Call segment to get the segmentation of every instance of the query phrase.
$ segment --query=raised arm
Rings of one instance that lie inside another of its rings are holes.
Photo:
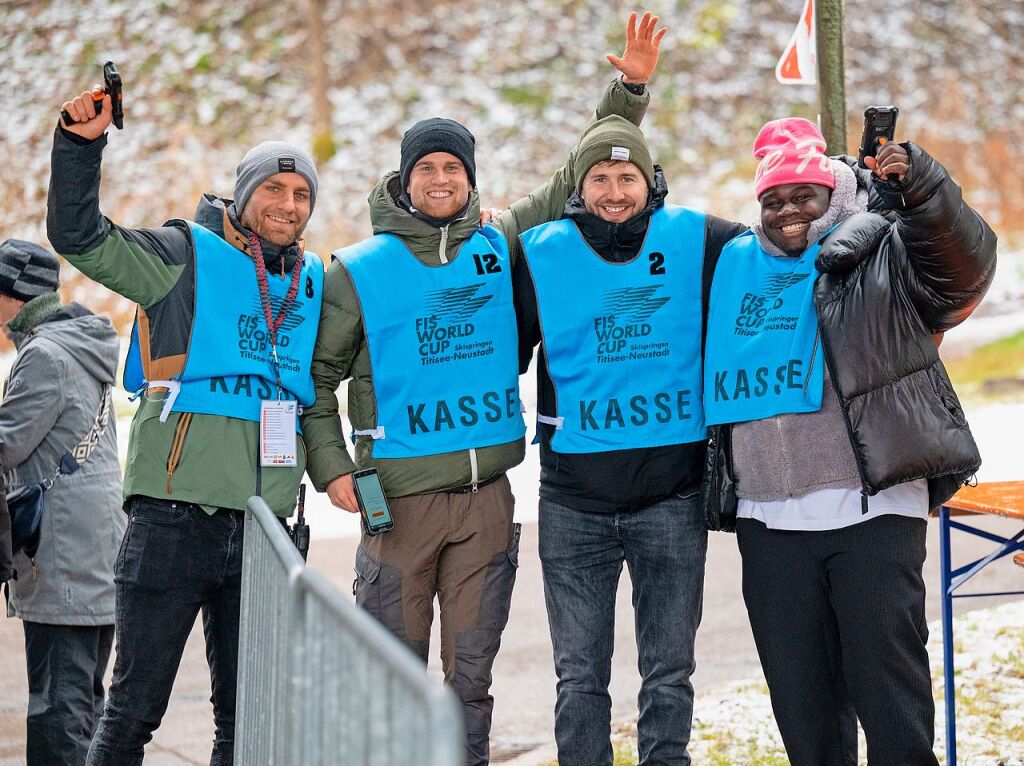
[[[97,115],[88,91],[61,106],[79,121],[70,126],[59,124],[54,135],[47,214],[47,235],[55,250],[86,275],[112,290],[145,307],[152,306],[167,294],[180,278],[191,251],[187,232],[177,227],[162,227],[158,229],[129,229],[115,225],[100,213],[99,196],[101,158],[111,117],[110,96],[105,96],[103,109]]]
[[[657,65],[661,41],[667,31],[666,27],[657,30],[658,18],[647,12],[637,23],[637,14],[632,12],[626,25],[626,48],[621,58],[609,53],[606,58],[623,74],[607,86],[591,123],[615,113],[640,126],[651,99],[646,86]],[[539,187],[525,197],[513,203],[495,222],[513,248],[518,247],[518,236],[533,227],[562,217],[565,204],[577,183],[572,171],[575,148],[564,165],[557,170]]]
[[[904,248],[893,247],[894,257],[905,255],[905,262],[895,261],[894,266],[903,276],[911,299],[928,328],[934,332],[943,332],[962,322],[980,302],[994,278],[997,237],[986,222],[963,199],[962,191],[943,166],[920,147],[911,143],[886,145],[878,154],[876,173],[883,178],[902,175],[902,181],[878,181],[875,185],[878,195],[896,215],[895,236]]]

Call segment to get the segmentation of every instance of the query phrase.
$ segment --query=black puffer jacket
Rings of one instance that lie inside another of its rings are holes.
[[[875,183],[874,193],[894,217],[894,223],[875,213],[861,213],[848,218],[824,242],[816,262],[819,272],[814,294],[826,362],[841,403],[866,498],[894,485],[922,478],[928,479],[930,507],[944,503],[980,467],[980,456],[958,400],[939,357],[933,334],[947,331],[967,318],[984,296],[995,274],[996,236],[982,218],[963,201],[961,190],[941,165],[915,144],[904,144],[911,156],[911,169],[903,184]],[[705,511],[710,529],[733,529],[737,504],[733,479],[729,426],[717,426],[710,435],[704,486]]]

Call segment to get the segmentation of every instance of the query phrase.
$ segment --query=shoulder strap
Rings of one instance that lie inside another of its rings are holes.
[[[92,425],[87,433],[76,445],[73,449],[63,455],[53,476],[42,483],[46,489],[50,489],[60,476],[73,474],[88,460],[109,424],[111,417],[112,401],[110,384],[105,384],[102,388],[99,407]]]

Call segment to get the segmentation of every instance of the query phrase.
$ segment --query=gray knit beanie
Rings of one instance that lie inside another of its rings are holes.
[[[0,243],[0,294],[25,302],[44,294],[54,292],[58,289],[59,277],[59,259],[43,247],[31,242],[15,239],[9,239]]]
[[[314,208],[318,186],[318,176],[312,159],[306,152],[293,144],[281,141],[268,141],[255,146],[247,152],[237,167],[234,195],[235,212],[240,216],[254,190],[269,177],[282,172],[294,172],[300,174],[308,182],[311,192],[310,213]]]

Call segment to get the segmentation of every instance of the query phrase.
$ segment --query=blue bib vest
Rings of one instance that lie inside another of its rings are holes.
[[[485,447],[516,441],[525,434],[518,389],[517,329],[512,300],[510,264],[506,242],[496,228],[486,227],[468,239],[449,263],[437,266],[424,265],[396,236],[381,234],[335,253],[350,273],[359,300],[369,353],[377,411],[376,427],[354,433],[372,437],[374,458],[410,458]]]
[[[704,407],[709,425],[757,420],[781,414],[818,411],[821,406],[824,382],[824,363],[813,296],[817,273],[814,264],[821,243],[815,243],[798,258],[775,257],[765,252],[752,231],[733,239],[723,249],[712,284],[705,358]]]
[[[254,265],[249,257],[209,230],[189,221],[195,249],[196,282],[194,315],[187,356],[182,373],[169,382],[144,380],[137,324],[133,327],[123,381],[129,392],[151,387],[168,387],[162,419],[172,411],[217,415],[259,422],[262,399],[276,399],[278,395],[266,320],[259,293]],[[277,333],[278,366],[283,387],[280,398],[297,400],[304,405],[311,405],[315,398],[310,369],[322,299],[324,270],[320,259],[305,251],[296,300]],[[291,272],[283,276],[267,273],[273,315],[277,314],[290,285]]]
[[[701,394],[701,280],[706,216],[700,211],[667,205],[653,213],[644,243],[637,257],[626,263],[607,263],[590,248],[572,220],[562,220],[535,227],[520,237],[535,286],[545,355],[556,398],[557,413],[539,413],[538,420],[555,426],[550,448],[561,453],[589,453],[680,444],[703,440],[706,436]]]

